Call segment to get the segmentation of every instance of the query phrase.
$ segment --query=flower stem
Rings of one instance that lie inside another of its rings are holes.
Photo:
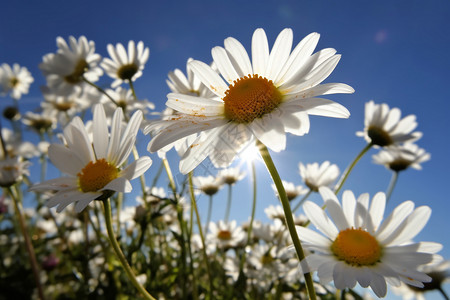
[[[306,199],[310,196],[313,191],[311,188],[307,193],[308,194],[305,194],[297,204],[292,211],[294,213],[300,208]]]
[[[366,145],[347,168],[344,172],[339,181],[335,190],[335,194],[338,194],[349,175],[356,164],[361,158],[373,145],[373,143],[370,143]]]
[[[224,219],[225,223],[229,223],[228,222],[230,211],[232,199],[232,185],[230,184],[228,184],[228,195],[227,204],[226,208],[225,215]]]
[[[386,193],[386,202],[387,204],[389,200],[396,185],[398,178],[399,172],[397,171],[393,171],[392,178],[391,176],[391,181],[390,181],[388,189]]]
[[[205,233],[209,232],[208,231],[209,224],[211,219],[212,209],[213,202],[212,199],[213,201],[213,196],[211,195],[209,195],[209,199],[208,210],[207,217],[205,225]]]
[[[39,299],[44,300],[45,299],[42,286],[40,280],[39,269],[34,249],[27,231],[25,221],[22,212],[22,206],[21,204],[10,187],[8,187],[7,190],[9,194],[13,201],[15,213],[16,213],[22,233],[24,238],[26,249],[29,255],[30,262],[36,285],[38,291]]]
[[[139,292],[143,295],[145,299],[156,300],[153,296],[149,294],[146,290],[138,281],[132,269],[128,263],[120,247],[120,246],[115,237],[112,225],[112,220],[110,199],[108,198],[103,201],[105,213],[105,220],[108,236],[111,244],[117,257],[121,263],[127,275],[133,284]]]
[[[441,294],[445,300],[450,300],[449,296],[448,296],[442,287],[441,285],[438,289]]]
[[[201,239],[202,245],[202,249],[209,279],[209,283],[210,287],[209,292],[209,299],[212,300],[213,284],[211,272],[208,258],[207,256],[205,239],[203,233],[199,214],[198,209],[196,203],[194,191],[193,180],[192,181],[193,174],[191,171],[188,175],[189,185],[190,194],[192,205],[194,209],[196,216],[198,226],[199,234]]]
[[[266,146],[259,141],[257,141],[257,145],[268,170],[277,189],[283,208],[285,216],[287,226],[295,248],[298,258],[301,263],[304,262],[305,256],[302,246],[295,227],[293,216],[287,196],[281,179]],[[312,276],[310,270],[303,270],[304,273],[307,290],[309,297],[309,299],[314,300],[316,299],[316,295],[314,289]]]
[[[133,95],[134,99],[137,100],[137,97],[135,91],[134,85],[131,79],[129,80],[128,81],[129,85]]]

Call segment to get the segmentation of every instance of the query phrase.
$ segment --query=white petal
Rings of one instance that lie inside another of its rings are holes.
[[[323,210],[313,202],[308,201],[303,204],[303,208],[305,213],[317,229],[327,236],[330,240],[334,240],[338,234],[338,231],[336,227]]]
[[[77,188],[77,181],[78,181],[76,177],[60,177],[62,178],[58,178],[45,181],[41,183],[38,183],[32,186],[27,190],[31,191],[35,191],[57,190],[65,190]]]
[[[299,239],[303,242],[309,243],[313,245],[317,245],[323,247],[330,247],[331,243],[331,241],[322,235],[310,229],[304,227],[298,226],[296,226],[296,228]]]
[[[414,203],[411,201],[405,201],[394,209],[390,215],[386,218],[378,229],[376,234],[379,242],[382,243],[391,235],[409,214],[413,211],[414,207]]]
[[[385,194],[381,192],[379,192],[373,197],[370,208],[370,213],[375,230],[377,230],[380,225],[382,221],[385,209],[386,199]]]
[[[191,115],[196,116],[224,116],[224,105],[223,101],[218,101],[195,96],[180,94],[171,93],[167,95],[168,99],[166,105],[171,108],[182,113]]]
[[[387,292],[387,287],[385,279],[381,276],[375,273],[372,273],[372,279],[370,285],[370,286],[374,292],[378,297],[385,297]]]
[[[329,117],[342,118],[347,118],[350,116],[350,112],[342,105],[330,100],[321,98],[309,98],[307,99],[295,100],[297,104],[301,107],[310,115],[316,115]]]
[[[346,229],[350,227],[344,214],[341,207],[336,201],[329,200],[324,204],[326,204],[326,208],[329,212],[332,219],[339,231],[345,230]]]
[[[221,74],[228,83],[231,84],[240,77],[234,68],[232,62],[231,62],[225,49],[221,47],[214,47],[211,51],[213,59],[217,67]]]
[[[108,128],[107,124],[106,117],[103,105],[100,104],[95,106],[94,111],[93,120],[93,145],[95,153],[97,159],[106,158],[108,144],[109,136]]]
[[[107,160],[115,165],[117,165],[117,155],[119,151],[121,135],[121,128],[123,116],[123,113],[121,108],[117,108],[114,113],[112,121],[110,138],[107,153]]]
[[[132,187],[131,184],[128,179],[127,179],[123,177],[118,177],[110,182],[101,189],[100,191],[109,190],[115,191],[117,192],[128,193],[132,191]]]
[[[269,57],[269,48],[268,44],[267,37],[263,29],[259,28],[255,30],[252,39],[252,56],[253,74],[257,74],[263,76],[264,76]]]
[[[274,80],[276,79],[281,70],[284,66],[289,56],[291,49],[293,40],[293,36],[292,29],[286,28],[279,34],[272,48],[264,75],[267,78]]]
[[[228,88],[228,87],[219,75],[209,66],[203,62],[195,60],[191,62],[190,61],[189,66],[193,71],[198,78],[202,81],[204,85],[208,88],[215,94],[221,98],[225,97],[225,92]]]
[[[54,165],[62,172],[73,176],[77,176],[77,175],[85,165],[84,165],[83,161],[80,160],[79,156],[63,145],[59,144],[53,144],[49,146],[48,151],[49,158]]]
[[[143,156],[138,159],[126,167],[125,169],[121,171],[120,176],[125,178],[129,180],[131,180],[142,175],[143,174],[149,169],[152,164],[152,162],[151,158],[147,156]]]
[[[285,149],[286,145],[286,137],[282,123],[277,120],[275,113],[270,114],[254,120],[249,126],[256,138],[273,151],[278,152]]]
[[[225,49],[231,54],[232,58],[232,62],[240,76],[246,76],[252,73],[252,66],[247,52],[241,43],[235,39],[229,36],[224,42]]]

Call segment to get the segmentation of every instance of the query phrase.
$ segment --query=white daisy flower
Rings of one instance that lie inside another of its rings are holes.
[[[0,94],[6,94],[10,93],[11,97],[16,100],[19,100],[23,94],[28,94],[29,88],[34,79],[31,74],[26,67],[21,67],[18,63],[13,64],[12,69],[10,65],[3,63],[0,67]]]
[[[126,167],[122,168],[133,148],[142,118],[142,112],[138,111],[131,118],[125,129],[122,128],[123,113],[119,107],[115,112],[113,118],[110,133],[107,125],[106,116],[102,105],[98,104],[94,107],[94,113],[91,138],[81,119],[77,116],[64,130],[64,136],[67,146],[59,144],[53,144],[48,148],[49,158],[56,167],[68,176],[50,180],[31,186],[30,191],[43,191],[52,190],[56,192],[45,205],[49,207],[58,206],[56,211],[60,212],[71,203],[76,203],[75,210],[79,213],[93,200],[110,196],[113,192],[130,192],[132,187],[129,181],[143,174],[151,166],[151,160],[148,156],[141,157]]]
[[[220,178],[211,176],[210,174],[209,176],[199,176],[193,177],[193,184],[196,189],[209,196],[211,196],[215,194],[219,191],[223,184],[223,183]]]
[[[414,142],[422,137],[422,132],[411,132],[417,127],[416,116],[414,115],[409,115],[401,119],[401,111],[397,108],[390,109],[387,104],[375,104],[374,101],[370,101],[365,104],[365,110],[364,131],[359,131],[355,133],[358,136],[364,137],[367,142],[377,146],[383,147],[406,142]]]
[[[428,242],[413,243],[411,239],[415,237],[427,223],[431,213],[431,209],[425,205],[414,209],[413,201],[406,201],[399,205],[382,223],[386,200],[385,194],[381,192],[376,194],[369,205],[369,194],[363,194],[356,200],[354,194],[350,191],[343,191],[342,207],[333,191],[326,187],[321,187],[319,191],[324,201],[331,218],[315,203],[308,201],[303,206],[305,213],[312,223],[323,235],[304,227],[297,227],[298,234],[305,248],[314,252],[305,258],[312,271],[316,270],[321,283],[325,284],[333,280],[337,289],[353,288],[357,282],[363,287],[370,287],[378,297],[385,297],[387,289],[386,283],[395,286],[399,286],[403,282],[419,287],[423,287],[423,282],[428,282],[432,279],[423,272],[417,271],[418,267],[439,260],[440,256],[434,254],[442,248],[440,244]]]
[[[294,200],[297,196],[301,195],[305,195],[308,191],[308,189],[300,185],[295,187],[294,183],[285,181],[286,180],[282,180],[283,185],[286,192],[287,197],[289,201]],[[276,187],[275,184],[271,184],[272,188],[277,196],[278,196],[278,192]]]
[[[8,128],[1,128],[1,132],[5,148],[7,152],[7,156],[11,158],[18,156],[28,159],[39,156],[40,153],[36,146],[32,143],[27,141],[23,141],[21,137]]]
[[[432,156],[423,149],[412,143],[406,143],[402,145],[388,147],[382,150],[377,154],[372,156],[375,163],[386,166],[386,168],[390,169],[397,172],[407,169],[409,167],[419,170],[423,169],[420,164],[430,159]]]
[[[150,53],[148,47],[144,47],[143,41],[138,42],[137,45],[131,39],[128,43],[128,53],[125,48],[121,43],[117,43],[115,47],[111,44],[107,44],[107,50],[111,58],[104,58],[100,66],[105,70],[106,74],[116,80],[110,85],[114,88],[126,81],[134,81],[138,78],[141,77],[144,66],[148,59]]]
[[[219,249],[224,249],[233,248],[243,244],[246,238],[246,234],[243,230],[242,227],[238,226],[235,220],[227,223],[220,221],[218,223],[210,222],[209,225],[209,232],[206,239],[208,243],[214,246]]]
[[[179,139],[194,133],[203,132],[180,159],[180,172],[187,173],[195,168],[208,156],[217,167],[226,167],[230,165],[238,153],[256,138],[269,148],[277,152],[286,148],[286,131],[301,136],[309,131],[309,114],[345,118],[349,116],[348,110],[341,105],[329,100],[314,97],[322,95],[337,93],[354,93],[353,87],[339,83],[321,84],[335,68],[340,58],[334,49],[325,49],[312,55],[320,35],[314,32],[305,38],[291,51],[293,34],[291,29],[285,29],[279,35],[270,53],[266,35],[263,29],[257,29],[254,33],[252,41],[252,63],[242,44],[232,37],[225,39],[225,48],[219,47],[212,48],[212,55],[220,75],[205,63],[193,60],[189,65],[202,82],[215,94],[215,98],[196,97],[178,93],[169,93],[166,105],[180,113],[167,120],[162,120],[146,127],[145,133],[153,132],[153,127],[158,127],[159,131],[149,144],[148,148],[151,153]]]
[[[147,100],[135,99],[131,90],[122,87],[118,87],[114,90],[108,89],[105,91],[115,100],[114,104],[107,96],[103,95],[100,100],[104,107],[107,114],[108,115],[112,114],[117,107],[117,106],[121,107],[126,115],[131,115],[131,113],[137,110],[141,110],[145,115],[149,113],[149,111],[154,109],[155,105]]]
[[[319,187],[324,186],[331,187],[338,177],[339,175],[339,169],[337,165],[333,164],[332,165],[329,161],[325,161],[320,165],[317,163],[303,165],[302,163],[299,163],[299,168],[300,174],[307,187],[318,193]]]
[[[420,271],[425,273],[431,277],[432,281],[424,284],[424,288],[419,288],[402,283],[401,286],[392,288],[393,292],[397,295],[402,296],[403,300],[410,300],[414,299],[419,300],[426,300],[425,295],[426,292],[435,291],[439,291],[443,292],[443,288],[442,285],[450,282],[450,261],[444,260],[436,264],[431,264],[423,266],[419,268]],[[446,294],[444,297],[448,297]]]
[[[95,42],[87,40],[85,36],[81,36],[77,41],[75,37],[69,36],[69,46],[62,37],[57,37],[56,41],[58,48],[57,53],[51,53],[44,56],[43,61],[39,66],[41,70],[46,78],[48,87],[61,95],[67,95],[81,90],[84,85],[83,77],[92,82],[96,82],[103,73],[102,69],[97,66],[102,57],[95,52]]]
[[[230,168],[224,169],[219,171],[218,176],[224,184],[232,185],[241,180],[246,176],[246,172],[241,171],[239,167],[234,167],[236,168]]]
[[[23,161],[21,157],[16,157],[12,158],[8,158],[0,161],[0,187],[8,187],[22,180],[23,176],[25,175],[29,176],[29,171],[28,169],[31,163],[28,161]]]
[[[44,110],[40,114],[29,111],[25,113],[24,117],[22,119],[22,123],[27,126],[39,133],[43,133],[56,128],[58,122],[54,111]]]

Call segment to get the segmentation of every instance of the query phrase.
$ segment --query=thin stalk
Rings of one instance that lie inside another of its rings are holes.
[[[10,187],[7,187],[7,191],[9,194],[13,201],[15,213],[16,213],[25,243],[26,249],[29,255],[30,262],[36,285],[38,292],[39,298],[42,300],[46,299],[45,298],[42,286],[40,280],[39,269],[34,249],[32,243],[28,234],[24,218],[22,212],[23,209],[21,204]]]
[[[441,285],[438,289],[441,294],[445,300],[450,300],[449,296],[448,296],[442,287]]]
[[[344,172],[340,179],[336,189],[335,190],[335,194],[338,194],[340,190],[343,186],[349,175],[356,164],[361,158],[373,145],[373,143],[370,143],[366,145],[347,168]]]
[[[239,274],[242,274],[246,259],[246,253],[245,249],[246,249],[250,242],[252,233],[253,225],[256,209],[257,190],[255,165],[253,161],[252,161],[251,165],[252,169],[252,177],[253,195],[252,204],[251,217],[247,233],[247,240],[245,248],[244,246],[244,250],[240,263],[240,270]]]
[[[205,229],[205,233],[209,232],[208,231],[208,229],[211,218],[212,213],[213,197],[212,195],[209,195],[208,207],[207,220],[206,218]]]
[[[307,194],[304,195],[297,204],[292,211],[293,211],[294,214],[302,205],[306,199],[310,196],[313,191],[311,188],[307,193]]]
[[[205,264],[207,269],[207,273],[209,278],[209,283],[210,287],[209,292],[209,299],[212,300],[213,285],[212,276],[206,250],[206,245],[205,240],[202,229],[200,217],[196,203],[194,192],[193,183],[192,176],[193,178],[193,174],[191,171],[188,176],[191,201],[196,215],[199,233],[201,239],[202,245],[202,249],[204,257]]]
[[[136,288],[144,297],[145,299],[156,300],[153,296],[149,294],[146,290],[138,281],[132,269],[128,263],[121,249],[119,244],[116,239],[112,225],[111,205],[109,198],[108,198],[103,201],[105,213],[105,222],[109,239],[112,246],[117,257],[121,263],[127,275],[132,283]]]
[[[228,223],[229,216],[231,207],[232,197],[232,185],[230,184],[228,184],[228,193],[227,204],[226,208],[225,215],[224,219],[225,223]]]
[[[165,158],[163,158],[162,163],[163,161],[163,165],[166,171],[168,176],[169,182],[170,187],[175,197],[177,196],[176,190],[176,186],[173,175],[171,171],[171,169],[168,160]]]
[[[137,100],[137,98],[133,82],[131,81],[133,80],[128,80],[128,81],[130,88],[130,89],[132,92],[134,99]]]
[[[162,162],[159,167],[157,173],[156,173],[154,178],[152,182],[151,188],[155,187],[158,180],[162,172],[164,166],[163,162]]]
[[[399,172],[397,171],[393,171],[393,172],[390,183],[388,189],[386,193],[386,202],[387,204],[389,200],[395,187],[398,180]]]
[[[305,258],[305,255],[299,238],[295,226],[293,216],[287,196],[281,179],[268,150],[266,146],[259,141],[257,141],[257,145],[259,150],[268,170],[277,189],[283,208],[285,216],[287,226],[295,248],[299,261],[303,262]],[[310,300],[316,300],[316,296],[314,288],[312,276],[310,272],[303,273],[304,275],[308,294]]]

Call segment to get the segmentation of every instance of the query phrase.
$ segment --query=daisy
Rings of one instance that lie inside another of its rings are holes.
[[[422,134],[421,132],[411,132],[417,127],[416,116],[414,115],[409,115],[401,119],[401,111],[397,108],[390,109],[387,104],[375,104],[374,101],[370,101],[365,104],[365,118],[364,122],[365,126],[364,131],[359,131],[355,133],[358,136],[364,137],[367,142],[377,146],[383,147],[406,142],[413,142],[421,138]]]
[[[118,106],[122,108],[125,114],[130,114],[137,110],[141,110],[145,115],[149,113],[149,111],[154,109],[155,105],[147,100],[136,99],[133,95],[132,90],[120,87],[118,87],[114,90],[108,89],[107,88],[106,93],[114,99],[116,103],[113,103],[107,96],[103,95],[100,100],[104,107],[107,114],[112,113]]]
[[[418,300],[426,300],[424,293],[432,291],[440,291],[443,295],[446,300],[449,297],[446,295],[442,285],[450,282],[450,261],[444,260],[436,264],[432,264],[426,265],[420,268],[420,270],[428,275],[432,278],[432,282],[425,283],[423,288],[418,288],[403,283],[400,287],[394,287],[393,291],[396,295],[400,295],[405,300],[417,299]]]
[[[0,67],[0,93],[5,94],[10,93],[11,97],[16,100],[19,100],[23,94],[28,94],[29,88],[34,79],[31,74],[26,67],[22,67],[18,64],[13,64],[12,69],[10,65],[3,63]]]
[[[189,63],[190,68],[216,96],[215,98],[196,97],[178,93],[169,93],[166,105],[180,113],[167,120],[163,120],[147,126],[145,133],[153,132],[153,127],[158,127],[159,131],[149,144],[148,148],[151,153],[179,139],[194,133],[203,132],[180,159],[180,172],[187,173],[195,168],[208,156],[215,166],[225,167],[230,165],[238,153],[256,138],[269,148],[277,152],[286,148],[286,131],[298,135],[303,135],[309,131],[309,114],[333,117],[347,118],[350,114],[346,108],[332,101],[314,97],[334,93],[354,93],[353,87],[339,83],[321,84],[335,68],[340,58],[334,49],[325,49],[312,55],[320,35],[312,32],[291,51],[293,36],[292,29],[285,29],[279,34],[270,53],[266,35],[263,29],[256,29],[252,39],[252,61],[241,43],[232,37],[225,39],[225,48],[217,47],[212,49],[213,60],[219,71],[220,75],[207,64],[195,60]]]
[[[308,189],[306,189],[302,186],[295,186],[294,183],[282,180],[283,185],[285,189],[286,193],[287,196],[289,201],[294,200],[297,196],[301,195],[305,195],[308,191]],[[277,195],[278,195],[278,192],[275,185],[273,184],[272,183],[272,188]]]
[[[56,115],[53,111],[45,110],[40,114],[31,112],[31,111],[27,112],[22,119],[22,123],[39,133],[47,132],[57,127],[57,120]]]
[[[419,266],[438,260],[439,256],[434,254],[442,248],[440,244],[428,242],[413,243],[411,239],[415,237],[427,223],[432,210],[426,206],[419,207],[415,209],[413,201],[406,201],[395,208],[391,215],[382,222],[385,208],[385,193],[379,192],[374,196],[369,207],[369,194],[362,194],[357,200],[351,191],[343,191],[342,207],[333,191],[326,187],[321,187],[319,191],[324,201],[331,218],[317,205],[307,200],[303,207],[307,216],[322,235],[311,229],[303,227],[297,227],[298,235],[302,240],[306,249],[314,252],[305,258],[312,271],[317,270],[320,281],[323,285],[333,280],[337,289],[353,288],[357,282],[363,287],[370,287],[378,297],[385,297],[387,289],[386,283],[395,286],[399,286],[403,282],[419,287],[424,287],[423,282],[428,282],[432,279],[424,273],[417,270]]]
[[[299,163],[299,171],[302,178],[306,186],[310,188],[313,191],[318,192],[319,188],[323,186],[331,187],[338,177],[339,175],[339,170],[338,165],[332,164],[327,160],[320,165],[317,163],[303,165],[302,163]]]
[[[43,57],[43,62],[38,66],[41,70],[46,78],[48,87],[61,95],[67,95],[76,91],[80,91],[84,85],[83,79],[93,82],[97,81],[103,73],[102,69],[98,67],[101,57],[99,54],[95,53],[95,42],[87,40],[85,36],[82,36],[77,40],[74,36],[69,36],[69,46],[61,36],[56,39],[58,49],[56,53],[49,53]]]
[[[412,143],[407,143],[402,145],[396,146],[392,146],[380,151],[377,155],[373,155],[373,159],[376,164],[384,165],[387,168],[393,171],[398,172],[406,169],[410,167],[415,168],[413,169],[421,170],[422,168],[420,164],[430,159],[432,156],[423,149]]]
[[[48,148],[49,158],[56,167],[68,176],[50,180],[32,186],[30,190],[39,192],[50,190],[57,191],[46,204],[49,207],[58,206],[56,212],[60,212],[71,203],[76,203],[75,210],[80,213],[92,200],[107,198],[115,192],[130,192],[132,187],[129,181],[143,174],[151,166],[151,159],[146,156],[140,158],[126,167],[122,168],[133,148],[142,118],[142,112],[138,111],[131,118],[125,129],[122,126],[123,113],[119,107],[115,112],[112,120],[111,133],[108,129],[105,112],[102,105],[98,104],[94,107],[92,129],[92,138],[81,120],[78,116],[64,129],[64,139],[68,145],[53,144]]]
[[[235,184],[236,182],[241,180],[246,176],[245,172],[240,171],[239,167],[234,167],[236,168],[229,168],[221,170],[218,174],[218,177],[221,178],[221,181],[226,184],[231,185]]]
[[[12,158],[17,156],[29,159],[39,156],[40,153],[36,145],[32,143],[27,141],[23,141],[21,137],[9,129],[7,128],[2,128],[1,133],[5,148],[7,152],[7,157]]]
[[[214,177],[211,175],[207,176],[197,176],[193,178],[193,183],[196,189],[209,196],[211,196],[215,194],[219,191],[223,184],[223,182],[218,177]]]
[[[209,233],[207,236],[207,241],[214,246],[219,249],[223,249],[234,248],[240,245],[242,245],[246,238],[246,234],[243,230],[242,227],[238,226],[235,220],[227,223],[220,221],[216,223],[213,222],[209,223]]]
[[[8,187],[22,180],[24,175],[30,176],[28,169],[30,165],[30,161],[23,161],[21,157],[16,157],[12,158],[8,158],[0,161],[0,187]]]
[[[142,41],[138,42],[137,45],[131,39],[128,43],[128,54],[123,44],[117,43],[115,47],[111,44],[107,44],[107,50],[111,58],[104,58],[100,66],[105,70],[106,74],[116,80],[110,85],[114,88],[126,81],[131,82],[142,76],[142,71],[149,57],[149,48],[144,46]]]

